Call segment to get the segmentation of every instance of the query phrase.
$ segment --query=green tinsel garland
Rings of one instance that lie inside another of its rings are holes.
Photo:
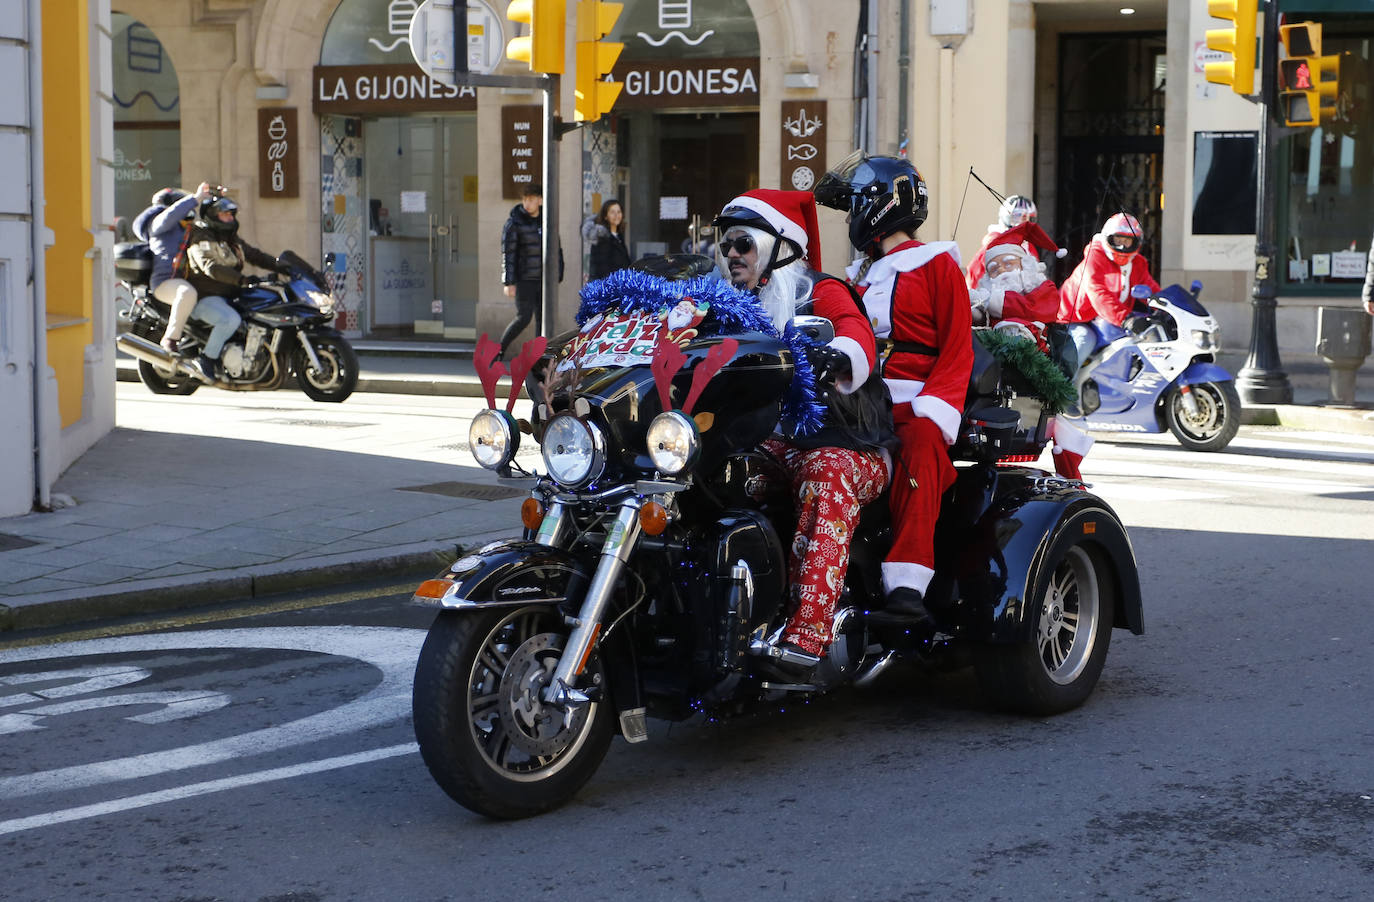
[[[1074,400],[1075,393],[1072,383],[1034,341],[1002,331],[993,329],[977,329],[974,333],[983,346],[993,355],[1004,368],[1015,368],[1030,385],[1035,395],[1045,402],[1051,413],[1057,414]]]

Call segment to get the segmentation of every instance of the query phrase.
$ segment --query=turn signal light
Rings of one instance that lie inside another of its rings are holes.
[[[532,531],[538,531],[546,514],[546,508],[537,498],[529,497],[523,502],[521,508],[521,520],[525,528]]]
[[[654,501],[649,501],[640,508],[639,517],[642,530],[648,536],[660,536],[666,529],[669,519],[667,510],[661,503]]]
[[[441,599],[447,591],[453,584],[453,580],[445,579],[431,579],[424,582],[418,587],[414,594],[414,598],[433,599]]]

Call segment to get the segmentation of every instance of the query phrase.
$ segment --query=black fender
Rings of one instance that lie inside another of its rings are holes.
[[[1109,568],[1116,626],[1140,635],[1144,630],[1141,591],[1133,549],[1119,517],[1103,499],[1073,484],[1032,469],[997,468],[994,475],[983,474],[987,503],[971,523],[953,524],[936,545],[958,543],[960,547],[948,556],[936,556],[948,565],[939,568],[932,584],[932,599],[939,599],[938,589],[956,597],[943,617],[965,637],[979,641],[1019,642],[1031,639],[1035,623],[1028,603],[1054,554],[1062,544],[1075,540],[1091,546]]]
[[[591,575],[588,564],[565,550],[523,539],[491,543],[461,557],[430,582],[450,584],[438,598],[416,593],[413,602],[438,608],[445,614],[540,605],[554,607],[568,615],[576,616]],[[638,664],[630,629],[620,628],[603,635],[598,644],[608,683],[609,700],[616,710],[623,711],[643,707]]]

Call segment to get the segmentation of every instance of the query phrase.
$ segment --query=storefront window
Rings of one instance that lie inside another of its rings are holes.
[[[1301,17],[1323,23],[1322,54],[1341,56],[1341,74],[1336,116],[1314,129],[1304,129],[1286,140],[1280,159],[1280,226],[1285,237],[1287,265],[1281,273],[1285,289],[1300,293],[1347,293],[1363,281],[1371,237],[1370,209],[1374,209],[1374,114],[1370,102],[1370,87],[1374,80],[1374,22],[1365,17],[1309,15]]]
[[[147,26],[125,14],[113,13],[112,18],[112,76],[114,108],[114,148],[115,214],[129,223],[147,206],[152,195],[160,188],[181,185],[179,88],[176,72],[161,43]]]

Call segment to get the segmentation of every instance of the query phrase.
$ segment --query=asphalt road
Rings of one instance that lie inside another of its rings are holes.
[[[1082,709],[1046,721],[1010,717],[987,707],[969,674],[894,670],[877,686],[726,723],[651,724],[651,742],[631,747],[618,739],[597,775],[568,808],[516,824],[486,821],[453,804],[431,780],[414,748],[409,719],[409,678],[429,614],[405,604],[409,586],[277,599],[271,607],[217,610],[163,622],[107,624],[89,636],[46,636],[0,647],[0,848],[4,854],[3,899],[245,900],[745,898],[807,900],[1130,898],[1153,899],[1365,899],[1374,880],[1374,778],[1369,560],[1374,546],[1374,440],[1247,428],[1225,455],[1188,454],[1166,439],[1103,443],[1089,457],[1086,475],[1127,520],[1143,574],[1147,635],[1116,632],[1099,689]]]

